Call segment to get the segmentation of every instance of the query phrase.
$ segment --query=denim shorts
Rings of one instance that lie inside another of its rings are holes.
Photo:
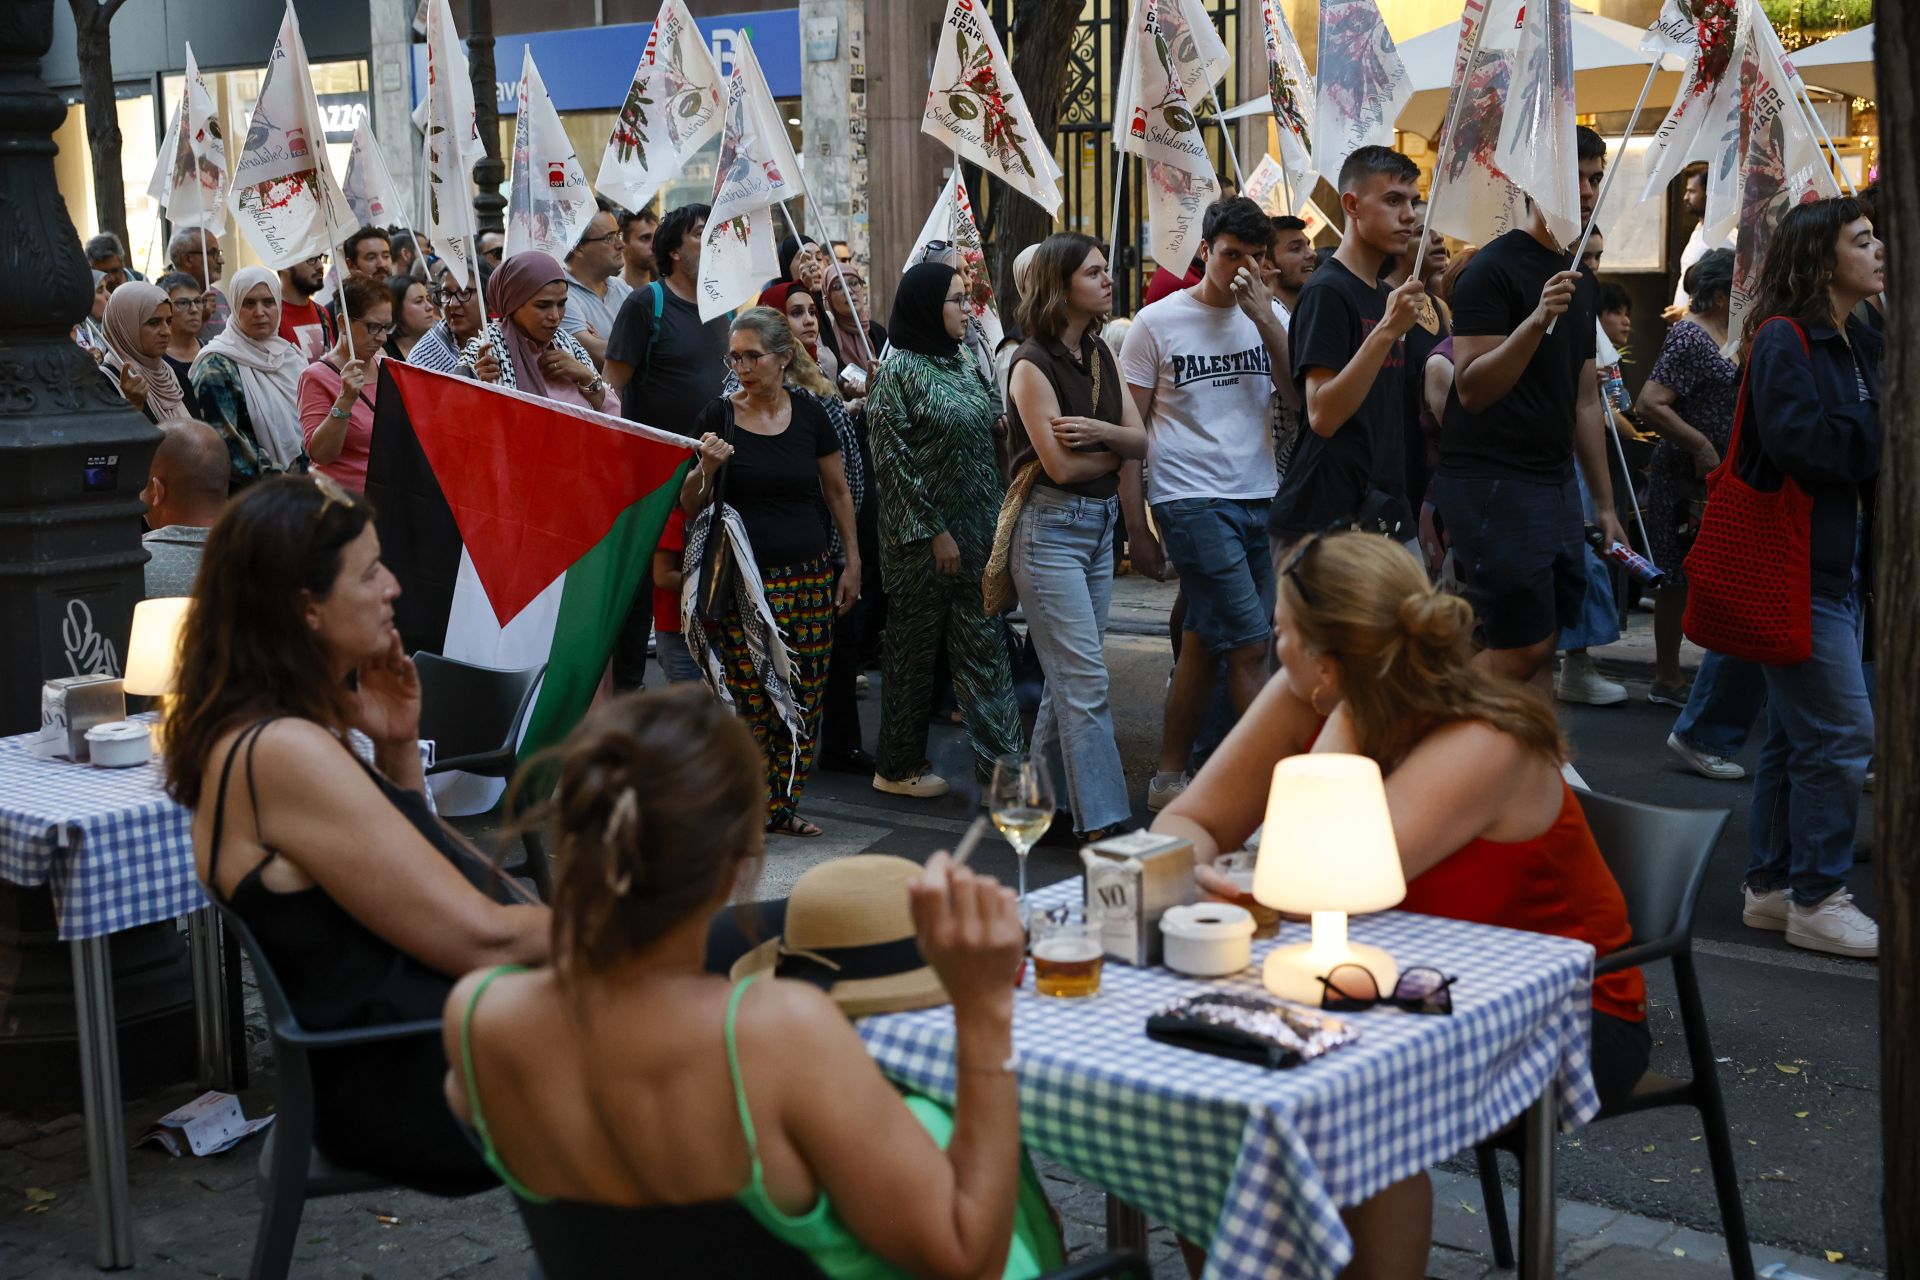
[[[1271,501],[1193,498],[1154,504],[1153,515],[1166,554],[1178,571],[1187,599],[1185,630],[1196,633],[1214,654],[1270,641],[1274,603],[1274,579],[1266,526]]]
[[[1494,478],[1439,476],[1433,491],[1471,600],[1480,618],[1490,649],[1521,649],[1538,643],[1579,621],[1587,589],[1584,523],[1576,480],[1552,481],[1510,476]]]

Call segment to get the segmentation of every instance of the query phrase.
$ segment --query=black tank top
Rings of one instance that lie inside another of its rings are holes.
[[[261,882],[262,870],[280,852],[267,840],[260,823],[252,759],[259,735],[272,719],[250,725],[236,740],[220,775],[207,877],[210,891],[218,893],[217,866],[221,850],[228,784],[235,758],[244,746],[256,831],[268,857],[244,876],[227,901],[250,927],[286,990],[293,1012],[302,1025],[315,1031],[353,1028],[440,1017],[453,981],[402,952],[354,919],[318,885],[292,892],[272,891]],[[478,890],[501,904],[532,901],[437,818],[419,793],[398,787],[354,756],[390,804]]]

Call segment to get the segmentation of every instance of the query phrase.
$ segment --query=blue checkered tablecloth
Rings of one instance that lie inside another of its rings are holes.
[[[191,814],[166,796],[159,761],[128,769],[102,769],[65,760],[36,760],[26,750],[30,735],[0,738],[0,879],[26,887],[50,885],[61,940],[93,938],[190,913],[209,904],[196,877],[192,851]]]
[[[1359,1041],[1295,1069],[1277,1071],[1148,1040],[1147,1015],[1179,997],[1218,987],[1260,994],[1260,961],[1275,942],[1255,942],[1253,967],[1234,978],[1202,980],[1107,961],[1098,997],[1077,1001],[1040,999],[1027,982],[1016,998],[1014,1033],[1025,1143],[1190,1238],[1210,1242],[1209,1277],[1331,1278],[1351,1259],[1353,1244],[1337,1212],[1505,1127],[1552,1086],[1566,1127],[1586,1123],[1599,1109],[1589,1062],[1592,948],[1563,938],[1397,912],[1352,919],[1352,938],[1389,950],[1403,967],[1428,964],[1456,977],[1453,1016],[1421,1016],[1392,1011],[1344,1015],[1360,1030]],[[952,1011],[942,1008],[862,1019],[858,1028],[884,1072],[903,1083],[950,1101],[955,1091]],[[1076,877],[1032,895],[1040,908],[1080,901],[1082,884]],[[1279,942],[1305,941],[1306,925],[1286,924]]]

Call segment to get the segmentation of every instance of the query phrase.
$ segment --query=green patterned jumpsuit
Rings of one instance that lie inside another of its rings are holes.
[[[944,641],[958,701],[972,745],[977,777],[983,783],[991,777],[994,757],[1023,750],[1021,727],[1000,620],[985,616],[981,586],[1004,490],[993,446],[994,395],[964,348],[949,357],[898,350],[880,366],[868,395],[869,430],[879,502],[880,567],[889,602],[883,661],[883,699],[876,771],[890,780],[907,780],[927,767],[928,714],[938,648]],[[961,569],[945,578],[935,571],[931,540],[944,531],[958,544]]]

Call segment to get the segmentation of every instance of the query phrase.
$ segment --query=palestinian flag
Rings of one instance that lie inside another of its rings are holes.
[[[646,572],[661,529],[675,502],[695,444],[684,437],[522,393],[384,359],[380,368],[366,492],[374,506],[384,559],[401,582],[395,621],[408,652],[427,651],[491,668],[548,666],[521,748],[523,757],[563,738],[586,712]],[[471,802],[490,808],[499,787]]]

